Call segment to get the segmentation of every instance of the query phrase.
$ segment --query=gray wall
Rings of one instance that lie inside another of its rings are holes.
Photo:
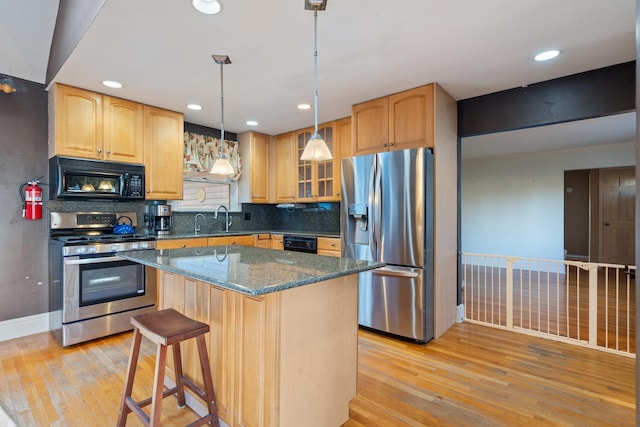
[[[47,95],[43,85],[0,74],[0,83],[10,82],[18,91],[9,95],[0,92],[0,321],[48,312],[48,251],[46,221],[28,221],[22,218],[22,202],[18,192],[20,185],[38,176],[47,176]],[[47,187],[43,186],[44,190],[43,199],[48,197]]]

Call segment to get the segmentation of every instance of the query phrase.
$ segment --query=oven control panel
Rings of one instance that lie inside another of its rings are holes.
[[[103,243],[93,242],[88,244],[74,245],[69,246],[69,245],[63,247],[63,256],[71,256],[86,255],[99,254],[114,253],[126,251],[130,251],[154,249],[156,248],[156,244],[155,240],[146,240],[144,241],[133,241],[113,243]]]

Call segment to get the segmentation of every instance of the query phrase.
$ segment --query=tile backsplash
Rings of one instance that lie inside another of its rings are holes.
[[[230,212],[232,223],[230,231],[260,231],[264,230],[281,231],[300,231],[339,234],[340,230],[340,202],[307,204],[305,209],[290,210],[277,208],[275,204],[242,204],[242,212]],[[151,202],[124,202],[48,200],[47,205],[47,211],[88,212],[97,211],[120,212],[128,211],[136,212],[138,225],[136,233],[145,233],[149,231],[144,226],[144,217],[145,205]],[[195,216],[198,212],[172,212],[172,231],[176,234],[186,234],[193,233]],[[199,220],[201,233],[210,233],[224,230],[224,212],[215,220],[213,212],[202,212],[205,218]]]

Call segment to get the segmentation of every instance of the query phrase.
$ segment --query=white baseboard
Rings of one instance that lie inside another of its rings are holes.
[[[4,341],[48,331],[50,330],[49,323],[49,312],[35,315],[12,319],[0,322],[0,341]]]

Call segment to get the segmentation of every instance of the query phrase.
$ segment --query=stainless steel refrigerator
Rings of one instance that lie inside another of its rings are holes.
[[[344,257],[385,262],[385,267],[359,274],[359,325],[421,342],[425,342],[433,338],[433,156],[429,149],[422,148],[387,152],[342,159],[341,239]]]

